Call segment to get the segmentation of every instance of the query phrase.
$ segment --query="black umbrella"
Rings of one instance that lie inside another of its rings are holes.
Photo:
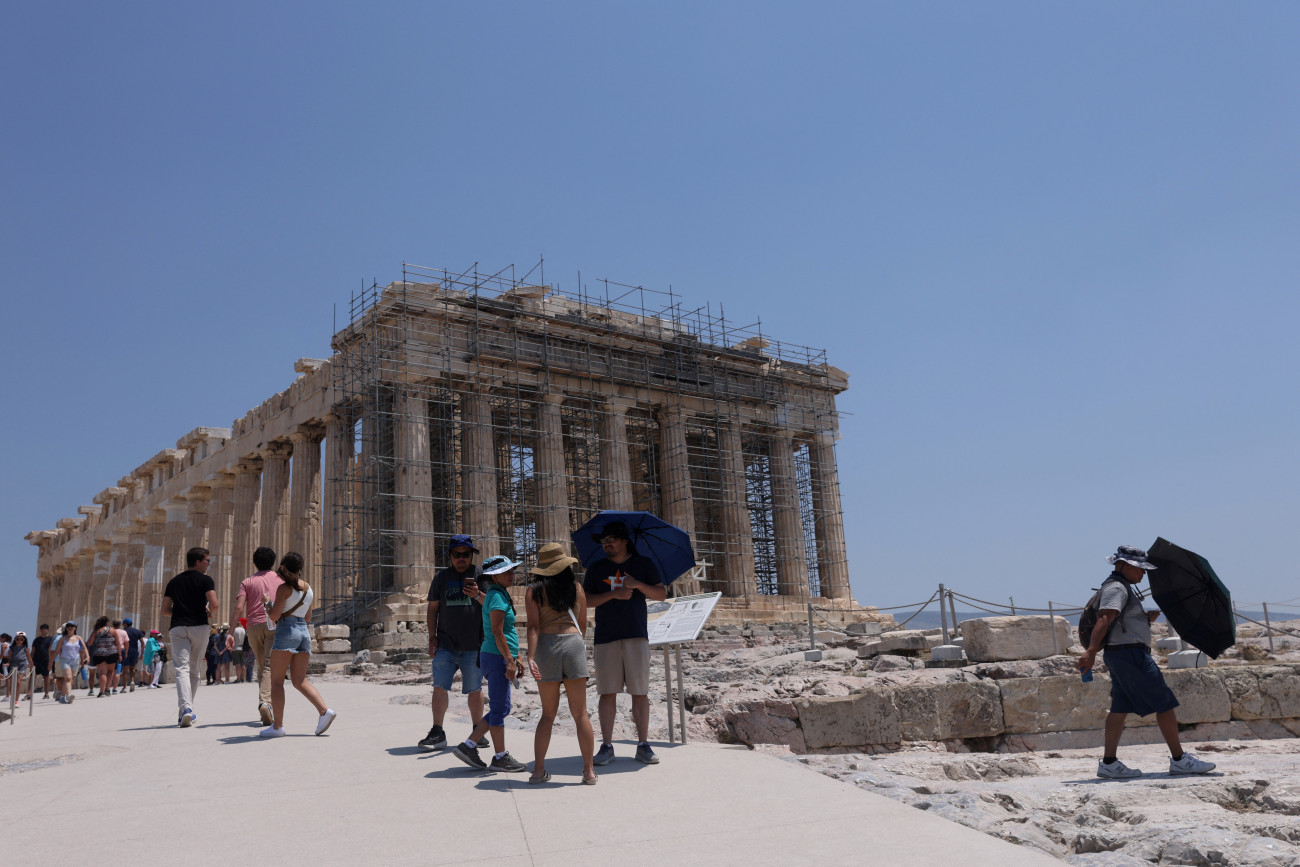
[[[1152,597],[1180,637],[1212,658],[1216,658],[1226,649],[1235,643],[1235,619],[1229,592],[1210,565],[1203,557],[1159,537],[1148,552],[1148,559],[1156,568],[1148,573]]]

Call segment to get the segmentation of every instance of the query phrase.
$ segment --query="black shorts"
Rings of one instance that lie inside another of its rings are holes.
[[[116,666],[119,660],[119,656],[116,654],[108,654],[106,655],[96,655],[92,656],[92,664],[97,666],[100,665],[112,665]]]

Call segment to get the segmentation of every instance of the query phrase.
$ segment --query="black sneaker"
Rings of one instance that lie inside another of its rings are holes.
[[[491,747],[490,741],[486,735],[479,739],[476,743],[476,747],[480,749],[485,749]]]
[[[487,764],[479,757],[478,748],[470,748],[461,743],[454,748],[453,753],[456,757],[471,767],[480,770],[487,769]]]
[[[434,725],[429,731],[427,736],[418,742],[418,747],[423,751],[431,752],[445,749],[447,742],[445,734],[441,727]]]
[[[504,755],[498,758],[494,757],[490,764],[492,770],[504,772],[519,772],[527,769],[526,765],[518,761],[507,751]]]

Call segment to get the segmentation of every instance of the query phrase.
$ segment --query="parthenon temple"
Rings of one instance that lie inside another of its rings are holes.
[[[298,360],[296,381],[225,428],[197,427],[99,493],[54,527],[25,537],[39,548],[40,622],[88,621],[103,613],[159,629],[160,596],[168,578],[184,569],[186,549],[205,545],[225,620],[257,546],[302,552],[322,606],[316,621],[350,624],[355,636],[370,635],[418,610],[452,533],[471,533],[483,555],[501,553],[530,562],[539,543],[562,540],[601,509],[652,511],[691,534],[698,565],[673,585],[673,593],[721,591],[720,613],[754,620],[797,619],[811,600],[843,621],[859,610],[851,596],[835,452],[838,427],[835,400],[849,379],[818,350],[781,343],[754,326],[736,327],[711,307],[684,311],[679,295],[601,281],[601,295],[564,293],[505,271],[489,276],[404,266],[402,280],[359,290],[351,299],[348,324],[333,335],[331,358]]]

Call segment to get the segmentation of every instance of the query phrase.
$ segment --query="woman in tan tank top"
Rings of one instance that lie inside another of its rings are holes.
[[[586,597],[572,570],[578,561],[565,555],[559,543],[548,543],[539,549],[537,565],[531,570],[535,580],[526,595],[527,641],[530,674],[538,681],[542,712],[535,735],[535,766],[529,782],[535,784],[547,783],[552,777],[545,769],[545,758],[559,704],[562,683],[577,730],[577,737],[584,767],[582,782],[591,785],[598,779],[593,767],[594,735],[586,705],[586,686],[588,674],[585,640],[587,613]]]

